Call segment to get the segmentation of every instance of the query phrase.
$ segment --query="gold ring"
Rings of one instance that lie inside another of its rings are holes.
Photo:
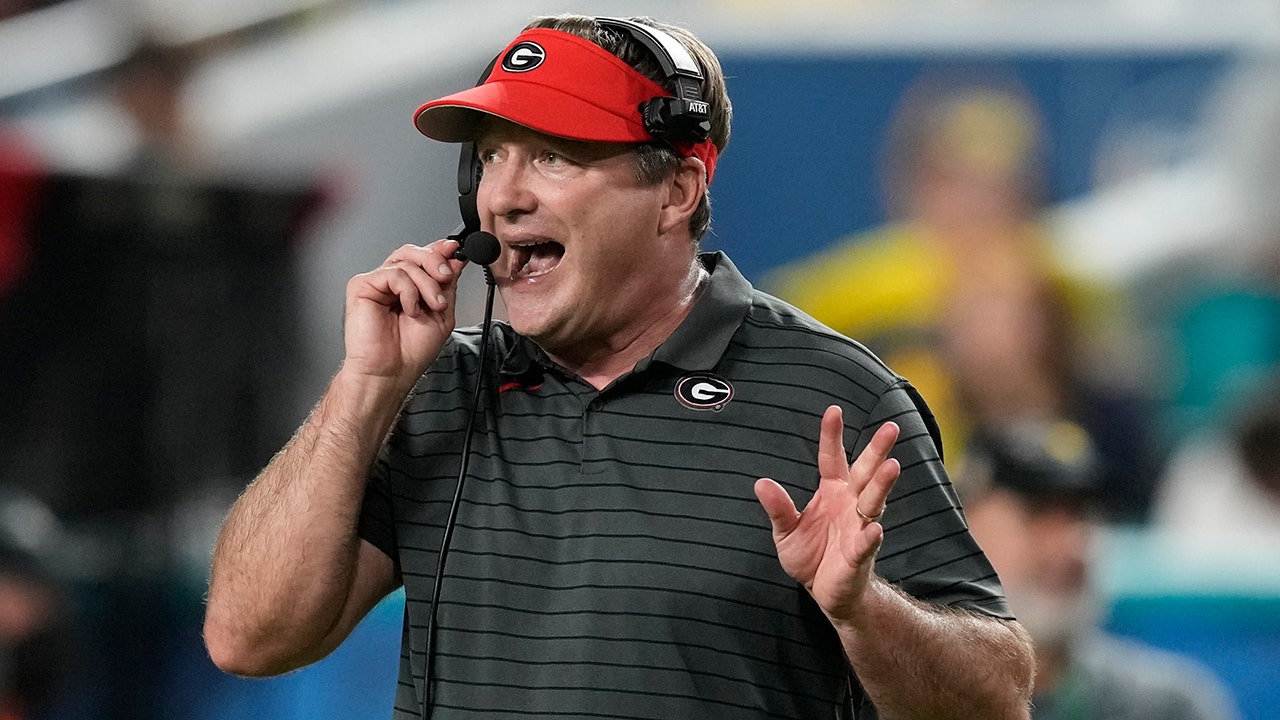
[[[883,508],[879,514],[873,516],[869,516],[863,512],[859,506],[855,504],[855,511],[860,518],[867,522],[877,522],[884,514]]]

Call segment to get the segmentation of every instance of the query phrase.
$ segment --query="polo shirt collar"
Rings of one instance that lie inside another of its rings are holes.
[[[716,366],[751,306],[751,285],[723,252],[702,253],[699,259],[710,274],[709,280],[687,316],[676,330],[656,349],[651,358],[638,364],[636,370],[642,370],[651,362],[661,362],[686,371],[711,370]]]
[[[650,356],[638,362],[635,371],[642,371],[654,362],[661,362],[686,371],[712,370],[719,361],[751,306],[751,285],[723,252],[701,253],[699,260],[709,273],[709,279],[688,315],[676,329]],[[507,377],[527,374],[534,363],[549,367],[555,365],[538,346],[526,337],[513,333],[515,338],[502,362],[501,373]]]

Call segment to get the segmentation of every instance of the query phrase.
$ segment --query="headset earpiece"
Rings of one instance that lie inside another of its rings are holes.
[[[685,142],[701,142],[709,136],[711,128],[705,102],[700,100],[692,101],[671,97],[660,97],[641,104],[639,108],[646,130],[657,139],[670,143]]]
[[[457,173],[458,203],[463,224],[463,228],[458,234],[462,237],[479,230],[481,226],[477,203],[477,192],[482,170],[474,143],[470,141],[461,144],[461,149]]]

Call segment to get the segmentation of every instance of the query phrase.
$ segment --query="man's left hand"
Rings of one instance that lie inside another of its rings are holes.
[[[889,456],[900,430],[892,421],[883,424],[851,465],[846,465],[842,412],[838,406],[830,406],[823,415],[818,453],[819,487],[803,512],[798,511],[788,492],[772,479],[762,478],[755,483],[755,493],[770,518],[780,563],[786,572],[805,587],[831,621],[838,626],[852,618],[872,578],[875,556],[883,540],[883,528],[879,521],[889,493],[900,473],[900,464]]]

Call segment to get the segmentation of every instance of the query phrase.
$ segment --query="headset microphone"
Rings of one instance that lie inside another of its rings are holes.
[[[476,231],[470,233],[460,240],[460,248],[454,253],[454,258],[487,267],[497,259],[501,252],[501,245],[497,238],[490,233],[483,231]]]

